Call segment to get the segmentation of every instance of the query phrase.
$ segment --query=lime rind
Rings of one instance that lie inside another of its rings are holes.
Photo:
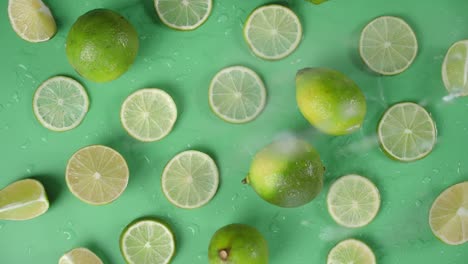
[[[212,11],[212,0],[154,0],[155,9],[159,17],[164,24],[172,29],[184,31],[189,31],[197,29],[207,21]],[[185,20],[180,21],[181,18],[185,18]]]
[[[327,259],[327,264],[347,264],[351,263],[362,264],[376,264],[376,259],[374,254],[372,250],[364,243],[358,240],[354,239],[350,239],[339,242],[330,252]]]
[[[449,48],[443,62],[442,69],[442,77],[445,87],[451,96],[452,97],[468,96],[468,40],[463,40],[455,43]]]

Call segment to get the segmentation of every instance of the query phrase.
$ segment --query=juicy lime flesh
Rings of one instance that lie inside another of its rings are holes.
[[[354,175],[347,175],[337,180],[330,189],[327,199],[328,210],[336,222],[346,227],[361,227],[366,225],[372,221],[376,216],[380,206],[380,198],[378,190],[372,182],[362,176]]]
[[[300,110],[304,117],[313,125],[322,132],[333,135],[342,135],[351,133],[357,130],[361,127],[365,117],[366,111],[366,103],[364,95],[357,85],[353,81],[343,74],[334,70],[322,68],[306,68],[298,72],[296,78],[296,99]]]
[[[73,194],[83,201],[95,205],[100,205],[109,203],[115,200],[122,194],[126,187],[128,182],[129,172],[127,164],[123,157],[119,153],[112,149],[104,146],[96,145],[83,148],[76,152],[69,161],[66,170],[66,181],[69,188]]]
[[[87,94],[82,85],[72,79],[67,77],[57,76],[48,80],[41,85],[36,92],[34,99],[34,112],[39,121],[47,128],[56,131],[64,131],[69,130],[79,125],[84,118],[88,110],[89,102]]]
[[[170,202],[181,208],[195,208],[200,207],[208,203],[214,196],[218,188],[219,179],[218,170],[214,161],[207,155],[201,152],[195,151],[185,151],[173,158],[168,164],[164,170],[162,178],[162,187],[164,193]]]
[[[386,75],[391,75],[400,73],[409,67],[415,59],[418,49],[418,45],[416,37],[413,31],[406,22],[399,18],[386,16],[375,19],[365,27],[361,35],[360,46],[360,53],[362,58],[369,68],[378,73]]]
[[[445,57],[442,69],[442,75],[445,86],[449,93],[456,96],[468,96],[468,40],[464,40],[456,43],[449,49]]]
[[[231,224],[220,229],[214,234],[210,242],[208,252],[209,263],[212,264],[240,263],[268,264],[268,245],[262,234],[256,229],[250,226],[242,224]]]
[[[432,150],[436,141],[436,130],[434,122],[427,111],[420,106],[414,103],[401,103],[391,107],[384,115],[379,124],[379,138],[384,151],[392,157],[401,161],[413,161],[427,156]]]
[[[351,264],[349,263],[358,264],[375,264],[376,262],[375,256],[371,249],[367,245],[360,241],[351,239],[340,242],[329,252],[327,264]]]
[[[27,179],[14,182],[0,191],[0,220],[26,220],[34,218],[46,212],[49,208],[49,204],[45,190],[41,183],[35,180]]]
[[[323,181],[324,167],[317,152],[311,145],[304,141],[292,138],[284,138],[275,141],[257,153],[251,165],[249,174],[246,179],[248,184],[251,185],[258,195],[265,200],[280,207],[296,207],[301,206],[313,200],[319,193],[323,186]]]
[[[154,220],[142,220],[128,226],[121,235],[120,245],[122,253],[127,263],[132,264],[165,264],[170,262],[175,250],[174,238],[172,232],[166,225]]]
[[[256,9],[249,17],[244,27],[244,32],[246,40],[254,53],[261,58],[274,60],[283,58],[291,54],[296,49],[300,42],[302,37],[302,27],[299,19],[291,10],[285,7],[277,5],[268,5]]]
[[[73,25],[67,37],[66,44],[66,53],[70,63],[80,75],[94,82],[106,82],[111,81],[117,78],[127,71],[134,61],[138,51],[139,43],[137,33],[131,24],[122,16],[110,10],[101,9],[97,9],[88,12],[80,17]]]
[[[184,30],[192,30],[197,28],[207,20],[211,12],[212,4],[212,0],[155,0],[156,11],[163,22],[170,27],[177,29]]]
[[[456,245],[462,244],[468,242],[468,182],[462,182],[451,187],[444,191],[434,202],[430,211],[429,221],[433,233],[440,239],[447,244]]]
[[[54,36],[57,30],[56,24],[50,9],[40,0],[9,0],[9,5],[8,9],[10,21],[16,33],[25,40],[32,42],[40,42],[49,40]]]
[[[256,118],[264,108],[266,99],[266,91],[263,82],[256,73],[249,69],[241,66],[237,66],[224,69],[215,76],[210,86],[209,97],[210,105],[215,114],[224,120],[234,123],[243,123],[248,122]]]
[[[82,264],[80,263],[87,264],[101,264],[103,263],[99,257],[94,253],[88,249],[84,248],[77,248],[68,252],[61,257],[59,261],[59,264]]]
[[[154,141],[159,140],[168,135],[175,123],[177,116],[177,111],[176,106],[172,98],[164,91],[157,89],[143,89],[134,93],[127,98],[124,103],[121,110],[121,120],[124,127],[130,135],[142,141]]]

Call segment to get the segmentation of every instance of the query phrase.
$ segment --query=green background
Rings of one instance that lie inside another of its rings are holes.
[[[6,0],[1,2],[0,30],[1,34],[0,65],[0,148],[1,188],[21,178],[34,177],[43,182],[50,196],[51,208],[46,214],[30,221],[20,222],[0,221],[0,262],[7,264],[38,263],[56,263],[63,253],[75,247],[86,246],[93,250],[107,263],[123,263],[118,244],[120,232],[129,223],[138,217],[154,216],[164,219],[173,229],[177,238],[177,253],[172,263],[207,263],[207,249],[210,238],[217,229],[229,223],[238,222],[256,226],[269,241],[271,264],[325,263],[328,252],[340,240],[351,237],[361,239],[371,246],[381,264],[414,263],[438,263],[465,264],[468,258],[468,244],[457,246],[444,245],[433,236],[428,224],[428,211],[435,197],[447,187],[467,179],[468,167],[466,151],[468,143],[467,97],[446,104],[442,99],[446,94],[441,78],[441,66],[446,51],[453,42],[468,38],[468,2],[464,0],[437,1],[379,0],[334,0],[318,6],[299,0],[286,2],[300,16],[304,29],[304,38],[297,51],[285,59],[275,62],[262,61],[251,54],[242,37],[242,24],[254,8],[271,1],[255,0],[215,0],[213,11],[208,21],[200,28],[192,32],[178,32],[165,27],[158,19],[151,0],[98,0],[78,1],[46,0],[58,23],[58,34],[46,43],[31,44],[16,36],[8,21]],[[281,133],[298,133],[316,146],[327,168],[325,188],[318,198],[308,205],[294,209],[282,209],[263,202],[249,187],[240,183],[247,172],[254,153]],[[109,8],[119,12],[131,21],[139,33],[141,47],[135,64],[118,80],[104,84],[92,83],[80,77],[66,61],[64,41],[73,22],[83,13],[96,8]],[[340,70],[354,79],[365,93],[369,107],[363,130],[349,136],[333,137],[320,134],[305,121],[296,107],[294,78],[297,70],[309,66],[326,66]],[[68,158],[78,149],[91,144],[104,144],[115,148],[127,159],[131,173],[129,185],[123,195],[112,204],[98,207],[85,204],[73,196],[65,186],[64,173]],[[438,126],[438,143],[433,153],[421,161],[405,164],[390,160],[379,149],[375,136],[377,121],[390,104],[406,100],[418,102],[430,111]],[[370,20],[381,15],[395,15],[403,17],[414,29],[419,41],[419,53],[414,63],[405,73],[392,77],[380,77],[368,71],[358,57],[357,46],[360,31]],[[224,123],[209,110],[207,93],[210,80],[221,68],[237,64],[249,66],[261,75],[268,89],[268,101],[265,111],[253,122],[242,126]],[[215,198],[206,206],[195,210],[185,210],[174,207],[163,196],[160,184],[161,169],[175,154],[188,149],[203,150],[215,159],[220,169],[221,185]],[[72,76],[84,84],[90,96],[91,106],[83,124],[69,132],[55,133],[43,128],[34,118],[31,105],[33,92],[41,82],[57,74]],[[122,102],[132,91],[148,87],[162,88],[173,96],[178,106],[179,117],[172,133],[160,142],[141,143],[129,137],[120,126],[119,111]],[[325,197],[330,183],[338,177],[350,173],[359,173],[372,179],[380,189],[382,200],[381,210],[376,219],[367,227],[356,229],[340,228],[331,218],[326,210]]]

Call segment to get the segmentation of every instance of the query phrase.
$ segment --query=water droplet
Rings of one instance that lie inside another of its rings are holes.
[[[275,223],[271,223],[269,227],[269,230],[274,233],[278,233],[280,231],[280,227]]]
[[[239,198],[239,194],[237,193],[233,195],[231,199],[233,201],[237,200]]]
[[[49,140],[45,137],[41,137],[41,141],[45,143],[49,142],[47,141]]]
[[[27,255],[31,255],[32,248],[31,247],[27,247],[26,251]]]
[[[31,140],[28,138],[27,138],[20,147],[21,149],[26,150],[28,147],[29,149],[30,143],[31,145]]]
[[[441,171],[440,170],[435,168],[431,171],[433,171],[433,173],[437,174]]]
[[[0,105],[0,111],[1,113],[4,109],[4,107],[1,103]]]
[[[228,18],[229,17],[225,14],[222,14],[218,16],[217,22],[219,23],[223,23],[227,22]]]
[[[19,93],[17,92],[15,92],[12,97],[13,101],[17,103],[21,101],[19,100],[21,99]]]
[[[239,205],[233,205],[232,208],[233,211],[237,211],[239,209]]]
[[[458,162],[457,173],[458,174],[460,175],[461,173],[460,172],[461,162]]]
[[[308,220],[301,220],[300,224],[305,227],[309,228],[312,227],[313,223],[312,225],[312,221]]]
[[[0,223],[0,228],[1,230],[4,226],[4,224],[2,223]]]
[[[420,207],[422,203],[422,201],[420,200],[416,200],[415,205],[418,207]]]
[[[428,176],[427,176],[423,179],[422,183],[425,184],[427,184],[431,182],[432,180],[432,178]]]
[[[149,158],[145,155],[144,154],[144,158],[147,164],[150,164],[151,162]]]
[[[72,228],[68,227],[61,229],[58,231],[61,232],[66,240],[71,240],[75,238],[76,237],[76,233],[75,232]]]
[[[196,224],[190,224],[187,228],[191,233],[194,237],[195,236],[200,232],[200,227]]]

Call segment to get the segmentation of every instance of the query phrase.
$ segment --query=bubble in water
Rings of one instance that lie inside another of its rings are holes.
[[[228,21],[228,16],[226,14],[222,14],[218,16],[217,22],[220,23],[224,23]]]
[[[427,176],[423,179],[422,183],[425,184],[427,184],[431,182],[432,180],[432,178],[428,176]]]
[[[200,231],[200,227],[196,224],[193,223],[189,225],[188,224],[187,229],[190,231],[193,236],[196,236]]]

